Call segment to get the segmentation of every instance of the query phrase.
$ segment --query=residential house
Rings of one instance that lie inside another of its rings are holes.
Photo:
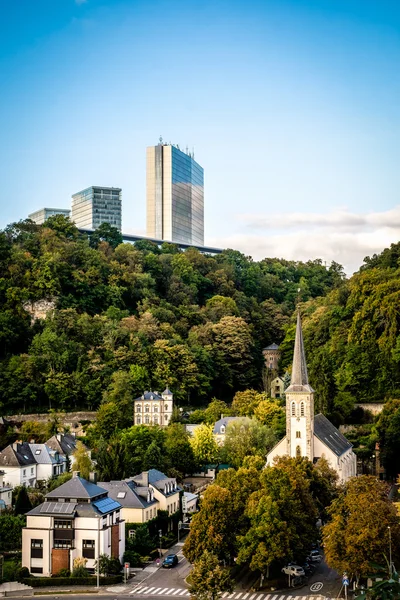
[[[270,397],[273,398],[282,398],[284,394],[284,380],[280,377],[278,376],[271,381],[270,392]]]
[[[178,486],[175,478],[168,478],[166,475],[155,469],[151,469],[136,476],[122,481],[101,482],[99,485],[108,491],[109,496],[121,504],[121,516],[126,522],[135,523],[144,523],[156,517],[158,510],[167,511],[170,516],[180,509],[180,494],[183,490]]]
[[[45,442],[48,447],[55,451],[60,455],[66,457],[71,466],[72,464],[72,455],[76,449],[76,445],[77,441],[74,435],[68,434],[58,433]]]
[[[56,477],[67,470],[67,461],[65,456],[59,454],[57,451],[50,448],[45,444],[29,444],[32,453],[37,464],[37,481],[45,481],[52,477]]]
[[[56,575],[62,568],[72,570],[74,559],[80,557],[87,558],[86,568],[93,573],[95,569],[95,561],[102,554],[122,560],[125,549],[125,528],[121,513],[121,504],[108,496],[108,491],[96,484],[94,476],[91,482],[80,477],[78,472],[74,472],[72,479],[47,494],[44,502],[27,513],[27,524],[22,533],[22,566],[27,567],[33,575],[44,576]]]
[[[145,391],[142,396],[134,400],[134,425],[156,425],[165,426],[169,424],[171,420],[173,411],[173,395],[167,387],[160,395],[157,391],[152,392]]]
[[[37,480],[37,463],[32,453],[29,443],[21,443],[15,442],[4,448],[0,453],[0,468],[4,473],[3,479],[6,487],[15,487],[21,485],[28,487],[34,487]]]
[[[213,434],[217,444],[221,446],[224,445],[226,433],[227,428],[229,424],[236,420],[243,419],[243,417],[223,417],[214,424]]]
[[[199,498],[197,494],[185,491],[182,498],[182,511],[184,515],[191,514],[197,511],[197,506]]]

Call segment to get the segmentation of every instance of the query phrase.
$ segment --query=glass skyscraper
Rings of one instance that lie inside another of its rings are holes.
[[[98,187],[92,186],[72,196],[72,205],[71,220],[74,221],[78,228],[93,230],[100,226],[103,223],[107,223],[121,231],[121,188],[105,187]]]
[[[170,144],[161,144],[147,148],[147,237],[174,242],[204,246],[204,171],[191,155]]]

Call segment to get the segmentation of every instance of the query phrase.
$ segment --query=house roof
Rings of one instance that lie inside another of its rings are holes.
[[[58,464],[61,462],[65,462],[65,457],[61,456],[58,452],[50,448],[45,444],[29,444],[30,448],[35,460],[39,464]]]
[[[24,442],[22,443],[18,443],[12,444],[3,449],[0,453],[0,467],[19,467],[37,464],[28,443]]]
[[[134,400],[135,401],[151,400],[154,401],[164,401],[164,398],[156,392],[153,392],[145,391],[142,396],[139,397]]]
[[[90,499],[106,494],[107,490],[93,483],[86,480],[79,476],[73,477],[68,481],[52,491],[46,494],[46,499],[59,498],[63,498]]]
[[[217,421],[214,425],[213,433],[216,434],[221,434],[221,428],[223,425],[226,429],[227,424],[235,420],[242,419],[244,418],[242,417],[236,417],[230,416],[232,417],[224,417]]]
[[[132,480],[138,487],[142,486],[146,487],[145,482],[148,481],[148,484],[153,486],[165,496],[175,493],[182,489],[176,484],[176,479],[172,478],[168,478],[165,474],[160,471],[156,469],[151,469],[146,473],[142,473],[138,475],[133,477]],[[167,483],[171,484],[177,489],[172,489],[170,492],[166,493],[164,491]],[[136,488],[138,492],[139,494],[139,488]]]
[[[75,450],[77,441],[75,437],[71,435],[67,434],[58,434],[51,437],[46,443],[47,446],[63,455],[70,456]]]
[[[322,414],[319,414],[314,417],[314,435],[333,452],[337,456],[341,456],[343,453],[352,448],[352,445],[338,429]]]
[[[185,497],[188,502],[199,499],[199,497],[198,495],[194,493],[188,492],[185,491],[184,494]]]
[[[173,395],[171,391],[170,391],[168,387],[166,387],[166,388],[162,393],[162,395],[171,395],[171,396]]]
[[[138,489],[135,489],[135,484],[131,481],[112,481],[110,482],[101,482],[100,485],[107,491],[109,496],[120,503],[122,507],[129,508],[137,508],[142,509],[157,503],[157,499],[147,502],[147,492],[148,488],[147,487],[145,497],[138,493]]]
[[[277,350],[279,349],[279,345],[275,344],[277,343],[272,343],[272,344],[262,349],[265,350]]]
[[[286,389],[286,393],[295,392],[306,392],[311,393],[314,391],[308,381],[308,375],[305,354],[300,314],[298,311],[297,316],[296,332],[294,350],[291,380],[290,386]]]

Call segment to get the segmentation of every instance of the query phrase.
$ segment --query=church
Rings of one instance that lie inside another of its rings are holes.
[[[307,457],[313,464],[321,457],[325,457],[331,467],[337,472],[340,483],[344,483],[350,478],[356,475],[356,456],[353,451],[350,443],[323,414],[314,415],[314,389],[309,385],[300,316],[298,312],[291,381],[290,386],[285,390],[286,400],[286,435],[267,455],[267,465],[272,465],[275,457],[287,455],[293,457]]]

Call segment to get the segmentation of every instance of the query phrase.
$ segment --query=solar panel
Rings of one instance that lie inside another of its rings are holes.
[[[111,498],[106,498],[93,502],[93,504],[99,511],[101,514],[107,513],[111,511],[120,509],[121,507],[120,503],[119,503]]]
[[[64,503],[44,502],[41,507],[40,510],[41,513],[65,514],[71,514],[75,511],[76,504],[72,503]]]

